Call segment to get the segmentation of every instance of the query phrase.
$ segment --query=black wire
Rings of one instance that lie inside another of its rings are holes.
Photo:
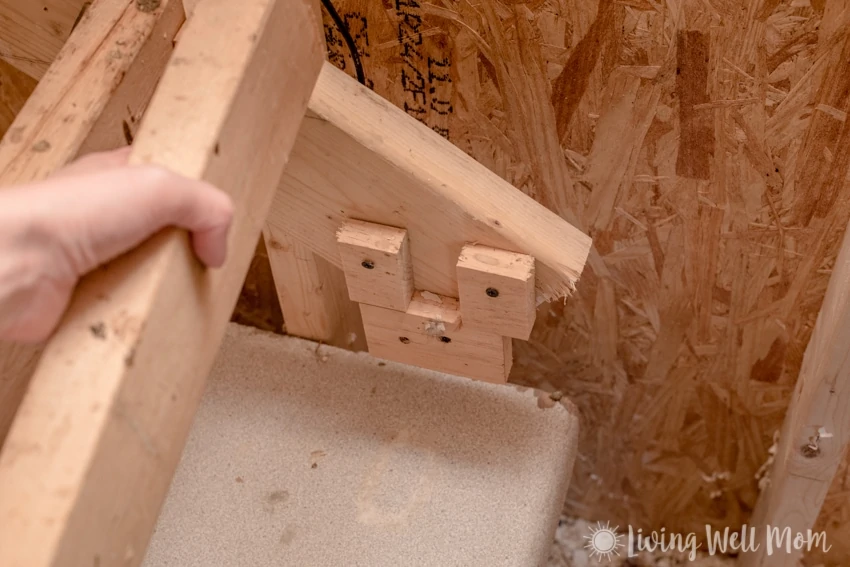
[[[348,28],[334,7],[331,0],[322,0],[323,5],[334,22],[346,43],[351,55],[352,60],[355,68],[357,79],[361,84],[366,85],[365,75],[358,50]]]

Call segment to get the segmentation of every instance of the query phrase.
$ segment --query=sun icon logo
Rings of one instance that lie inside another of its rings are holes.
[[[615,554],[619,556],[618,548],[624,547],[624,545],[620,540],[624,537],[616,531],[618,526],[611,528],[607,521],[603,526],[602,522],[598,522],[596,526],[589,525],[590,535],[583,537],[589,541],[584,547],[590,550],[590,558],[597,556],[600,560],[604,558],[609,562]]]

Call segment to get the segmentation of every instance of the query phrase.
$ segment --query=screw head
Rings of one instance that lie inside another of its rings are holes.
[[[407,337],[401,336],[400,338],[399,336],[399,341],[403,344],[408,344],[410,343],[410,339]]]
[[[364,260],[361,264],[362,267],[370,270],[375,268],[375,265],[373,261],[369,260]]]
[[[814,458],[820,455],[820,448],[815,441],[815,443],[808,443],[803,445],[800,450],[802,455],[806,458]]]
[[[499,296],[499,291],[494,288],[490,287],[485,290],[486,295],[492,298],[495,298]]]
[[[441,342],[445,343],[449,343],[453,340],[452,339],[446,336],[441,336],[440,339]]]

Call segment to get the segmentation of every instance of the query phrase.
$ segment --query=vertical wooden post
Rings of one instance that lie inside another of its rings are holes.
[[[835,263],[825,298],[809,343],[806,349],[800,375],[782,428],[779,445],[770,475],[770,483],[759,499],[752,520],[759,546],[755,552],[741,554],[738,562],[741,567],[796,567],[801,552],[794,549],[793,539],[798,533],[807,534],[813,527],[850,439],[850,230],[847,230]],[[813,546],[823,547],[822,540],[808,542]],[[792,552],[786,551],[789,539]],[[784,536],[778,550],[779,538]]]
[[[287,333],[291,335],[354,350],[365,350],[366,346],[359,309],[356,303],[349,299],[344,276],[341,270],[320,257],[279,229],[267,225],[264,231],[264,238]]]
[[[367,350],[359,308],[349,298],[344,276],[341,270],[315,254],[308,248],[279,229],[273,228],[267,223],[263,233],[287,334],[353,350]],[[320,36],[326,53],[324,29],[319,18]]]

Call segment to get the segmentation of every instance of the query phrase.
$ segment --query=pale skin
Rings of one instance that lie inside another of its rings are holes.
[[[209,268],[220,267],[226,259],[228,231],[233,218],[233,206],[229,196],[204,182],[187,179],[157,166],[127,166],[129,148],[116,151],[90,155],[68,166],[45,181],[26,185],[0,188],[0,341],[39,342],[48,339],[59,323],[79,279],[89,272],[137,246],[165,227],[175,226],[189,231],[194,252],[200,261]]]

